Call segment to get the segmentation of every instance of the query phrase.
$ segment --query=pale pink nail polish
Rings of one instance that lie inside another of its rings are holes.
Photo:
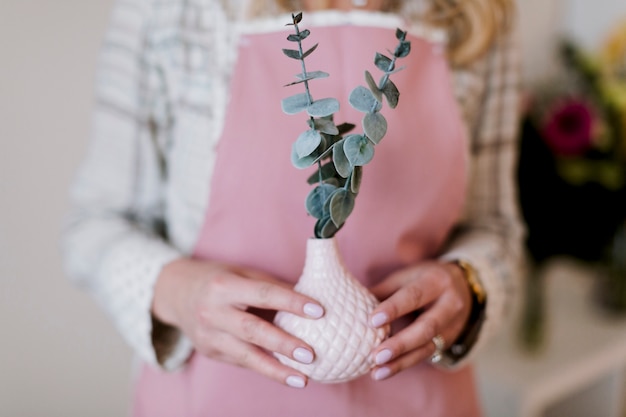
[[[308,303],[304,305],[303,310],[306,315],[312,318],[320,318],[323,316],[324,312],[323,308],[320,306],[316,304],[312,303]]]
[[[383,312],[379,312],[372,317],[371,322],[372,326],[375,327],[379,327],[383,325],[387,322],[388,318],[388,316]]]
[[[390,375],[391,371],[389,367],[383,367],[376,370],[373,375],[375,380],[381,380],[386,378]]]
[[[297,376],[292,375],[286,378],[286,384],[291,387],[296,388],[304,388],[306,384],[305,383],[304,378]]]
[[[299,347],[300,348],[296,348],[293,352],[293,358],[299,362],[300,362],[304,364],[309,364],[313,362],[313,356],[312,352],[307,349]]]
[[[375,356],[375,362],[377,365],[381,365],[387,362],[391,359],[392,355],[392,354],[391,350],[387,349],[385,349],[381,351]]]

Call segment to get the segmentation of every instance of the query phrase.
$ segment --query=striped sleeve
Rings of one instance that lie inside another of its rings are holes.
[[[157,121],[154,117],[160,98],[162,87],[147,40],[152,6],[148,0],[118,0],[114,7],[108,31],[103,42],[98,64],[91,136],[86,155],[71,188],[71,209],[64,229],[63,246],[66,269],[74,282],[93,296],[111,318],[115,326],[132,348],[144,361],[171,369],[180,366],[191,352],[190,342],[176,330],[155,321],[150,312],[155,282],[163,266],[182,255],[166,242],[163,218],[163,164],[155,136]],[[155,347],[166,346],[167,352]]]
[[[523,256],[523,229],[518,208],[515,169],[517,160],[519,119],[520,66],[515,32],[499,38],[482,62],[476,65],[483,70],[484,90],[475,104],[466,103],[471,109],[472,124],[470,178],[464,220],[455,233],[443,258],[447,261],[462,260],[472,265],[487,293],[486,311],[477,337],[469,342],[469,350],[455,366],[465,363],[495,333],[502,321],[518,282]]]

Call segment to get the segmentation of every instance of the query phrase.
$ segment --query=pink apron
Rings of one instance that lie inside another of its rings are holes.
[[[280,47],[289,47],[285,32],[242,36],[232,84],[231,97],[212,181],[210,202],[194,256],[260,269],[295,283],[303,267],[306,240],[312,236],[314,220],[305,213],[304,202],[310,187],[305,183],[312,170],[298,170],[290,164],[291,145],[300,132],[307,128],[305,115],[285,116],[280,109],[280,98],[301,92],[301,86],[282,88],[299,70],[299,63],[283,57]],[[402,92],[398,109],[383,111],[389,122],[389,132],[377,148],[373,162],[365,167],[362,187],[353,213],[337,237],[348,268],[367,286],[374,285],[392,271],[407,264],[436,256],[462,210],[466,181],[466,138],[451,87],[447,64],[439,49],[423,39],[412,37],[412,53],[400,63],[407,68],[392,78]],[[270,417],[356,417],[385,416],[470,417],[479,415],[472,371],[468,368],[454,373],[441,371],[424,362],[385,381],[376,382],[365,376],[349,383],[326,385],[313,382],[304,390],[289,388],[250,371],[194,355],[184,371],[168,374],[144,365],[136,390],[133,415],[141,417],[218,417],[241,416]],[[332,77],[311,82],[313,98],[336,97],[343,104],[335,123],[351,121],[359,126],[362,115],[351,108],[347,99],[352,88],[361,83],[364,69],[380,74],[373,64],[374,53],[395,47],[394,30],[359,26],[316,27],[312,37],[321,44],[308,60],[308,70],[326,70]]]

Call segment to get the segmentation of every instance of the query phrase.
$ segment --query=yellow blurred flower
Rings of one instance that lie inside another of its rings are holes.
[[[614,28],[607,38],[601,52],[602,58],[605,64],[611,72],[618,73],[626,70],[626,17]]]
[[[622,112],[626,112],[626,82],[613,77],[603,79],[601,83],[601,90],[602,98],[609,104]]]

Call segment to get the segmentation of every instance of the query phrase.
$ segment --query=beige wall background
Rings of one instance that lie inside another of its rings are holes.
[[[58,243],[62,217],[65,211],[68,183],[83,153],[88,132],[95,58],[112,2],[107,0],[0,0],[0,335],[0,417],[44,417],[124,416],[128,399],[131,354],[93,302],[83,294],[69,285],[62,271]]]
[[[62,271],[58,243],[61,220],[66,209],[67,186],[83,153],[88,132],[95,58],[113,0],[0,0],[0,416],[50,417],[123,416],[127,414],[130,386],[131,353],[114,331],[105,317],[90,299],[69,285]],[[526,64],[524,70],[527,79],[539,78],[550,69],[552,38],[563,30],[575,29],[576,35],[592,46],[597,42],[609,22],[619,13],[626,15],[624,0],[522,0],[520,6]]]

